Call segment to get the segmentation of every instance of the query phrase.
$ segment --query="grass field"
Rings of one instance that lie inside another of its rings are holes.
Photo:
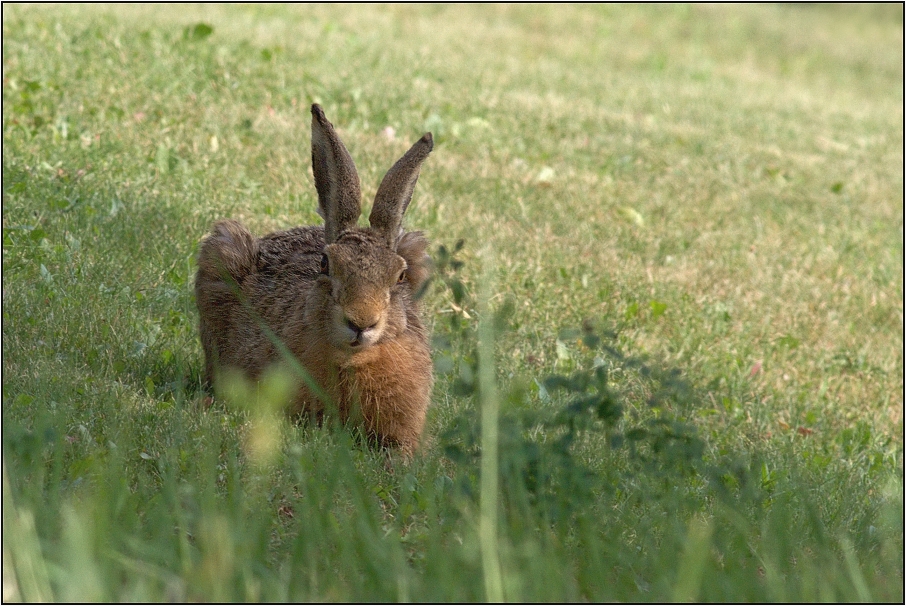
[[[3,218],[2,223],[3,601],[903,601],[903,7],[888,6],[3,6]],[[437,144],[423,168],[406,224],[429,233],[438,271],[423,304],[434,331],[437,383],[428,423],[429,445],[410,465],[393,468],[344,429],[290,426],[271,414],[266,395],[239,394],[206,407],[192,283],[198,242],[216,218],[238,217],[258,233],[319,221],[310,169],[310,113],[312,102],[321,103],[357,161],[367,207],[385,170],[426,130]]]

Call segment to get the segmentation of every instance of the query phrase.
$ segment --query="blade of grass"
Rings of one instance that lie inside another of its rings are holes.
[[[672,602],[698,602],[703,577],[711,540],[712,527],[708,522],[697,516],[690,521],[687,535],[686,544],[681,560],[673,593]]]
[[[34,516],[30,510],[18,510],[13,503],[12,494],[5,463],[3,467],[3,501],[4,523],[3,558],[4,578],[3,601],[50,602],[54,599],[34,522]],[[7,595],[7,583],[11,584],[11,595]],[[7,570],[7,566],[11,566],[11,570]]]
[[[873,602],[872,596],[858,562],[854,547],[851,541],[845,537],[840,539],[840,542],[849,576],[860,602],[867,603]]]
[[[494,274],[492,251],[487,247],[483,252],[483,262],[484,278],[481,282],[478,304],[479,308],[478,342],[479,358],[479,392],[481,405],[481,490],[479,531],[484,581],[487,601],[500,603],[504,601],[498,547],[498,535],[497,522],[499,477],[498,444],[498,424],[499,408],[495,380],[493,319],[489,309],[489,300],[491,296],[491,278]]]

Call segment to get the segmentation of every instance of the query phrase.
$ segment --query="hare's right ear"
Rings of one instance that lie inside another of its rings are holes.
[[[312,108],[312,165],[318,197],[318,213],[325,219],[325,239],[328,244],[333,243],[343,231],[355,226],[361,211],[361,197],[359,180],[353,160],[319,105],[313,103]]]
[[[397,241],[401,234],[402,218],[411,200],[418,177],[421,165],[433,149],[433,138],[430,132],[416,142],[404,156],[398,160],[386,174],[378,189],[369,219],[371,227],[383,236],[388,246],[395,249]]]

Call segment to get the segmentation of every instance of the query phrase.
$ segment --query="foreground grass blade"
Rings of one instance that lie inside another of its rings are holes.
[[[481,403],[481,467],[480,536],[483,574],[487,601],[497,603],[504,601],[500,559],[498,546],[499,444],[498,424],[499,404],[496,388],[494,353],[493,315],[489,308],[494,270],[493,250],[486,248],[482,254],[484,276],[479,294],[479,320],[478,335],[479,357],[479,395]]]
[[[43,556],[32,512],[26,509],[17,509],[13,499],[7,474],[6,464],[4,460],[3,469],[3,517],[4,521],[3,544],[3,600],[13,602],[51,602],[55,601],[50,585],[45,560]]]

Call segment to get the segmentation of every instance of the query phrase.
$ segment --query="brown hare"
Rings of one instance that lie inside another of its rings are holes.
[[[321,398],[300,380],[289,413],[321,419],[324,411],[336,410],[342,422],[356,422],[382,446],[399,448],[408,458],[420,443],[433,382],[429,335],[421,319],[416,294],[429,276],[428,240],[421,232],[404,232],[401,221],[414,192],[421,164],[433,149],[432,135],[427,133],[387,172],[377,191],[367,227],[356,226],[361,211],[359,178],[353,160],[319,105],[312,105],[312,162],[319,210],[325,225],[299,227],[256,238],[241,224],[232,220],[218,221],[200,246],[195,290],[200,319],[200,335],[205,354],[205,379],[212,387],[225,370],[239,371],[255,381],[268,366],[281,361],[287,348],[321,388]],[[286,347],[274,344],[274,336]]]

